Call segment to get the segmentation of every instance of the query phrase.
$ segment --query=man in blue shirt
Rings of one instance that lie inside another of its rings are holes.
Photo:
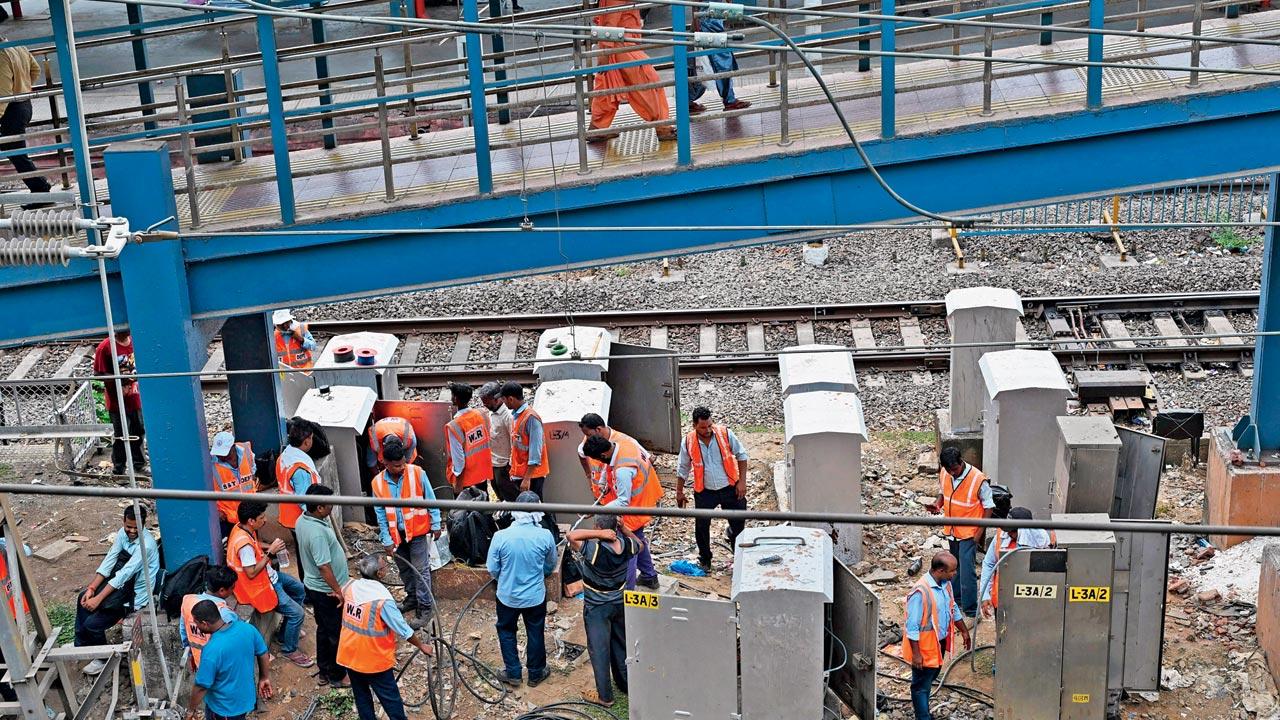
[[[374,508],[381,543],[387,556],[397,558],[406,594],[405,610],[416,609],[415,627],[425,627],[433,611],[433,598],[431,588],[430,543],[439,538],[443,527],[439,510],[432,508],[427,511],[411,508],[398,508],[379,505]],[[431,482],[423,468],[408,461],[407,451],[397,437],[388,437],[383,445],[385,468],[371,483],[371,495],[385,499],[436,499]],[[430,523],[429,529],[422,522],[422,512],[427,512]],[[393,533],[390,523],[396,524]]]
[[[517,622],[522,617],[527,636],[526,661],[529,672],[528,686],[535,687],[548,677],[544,632],[546,613],[545,578],[553,572],[558,561],[557,548],[551,532],[542,526],[542,513],[512,511],[512,525],[495,533],[488,553],[487,567],[490,574],[497,582],[497,630],[505,671],[499,674],[499,680],[511,686],[519,686],[522,670],[517,644]],[[525,490],[515,500],[520,503],[536,503],[541,502],[535,492]]]
[[[206,592],[190,595],[183,598],[183,610],[179,625],[180,640],[184,648],[192,649],[192,668],[199,666],[195,658],[207,640],[200,631],[193,615],[189,618],[187,608],[190,603],[193,613],[194,605],[205,600],[213,602],[218,606],[224,621],[228,623],[238,619],[237,613],[227,606],[227,601],[233,596],[236,579],[235,571],[223,565],[210,566],[206,573]],[[191,641],[192,634],[197,635],[194,645]]]
[[[205,720],[243,720],[256,707],[258,694],[269,700],[274,693],[269,677],[269,665],[266,645],[260,634],[250,624],[240,621],[225,622],[217,606],[211,601],[202,601],[193,607],[192,614],[201,631],[209,636],[195,677],[187,711],[187,719],[194,720],[199,717],[199,708],[203,701]],[[259,677],[255,688],[254,675],[255,657]]]
[[[135,506],[131,504],[124,509],[122,527],[116,534],[111,546],[88,586],[78,600],[75,627],[75,646],[107,645],[106,631],[130,613],[146,607],[152,598],[147,586],[154,586],[159,568],[159,555],[156,541],[145,529],[147,514],[145,507],[139,506],[141,517],[135,515]],[[97,674],[105,667],[106,661],[94,660],[83,669],[88,674]],[[142,572],[145,554],[146,573]]]
[[[948,644],[947,640],[953,626],[961,634],[966,651],[971,647],[970,635],[954,596],[951,582],[956,576],[959,561],[950,552],[942,551],[933,556],[928,574],[919,580],[908,594],[904,635],[904,657],[909,657],[912,666],[911,697],[916,720],[932,720],[929,703],[932,686],[940,672]],[[926,589],[930,595],[930,617],[925,616],[925,594]]]

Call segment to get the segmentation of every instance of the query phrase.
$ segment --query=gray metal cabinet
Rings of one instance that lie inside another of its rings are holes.
[[[625,609],[630,720],[659,720],[689,718],[713,720],[738,720],[738,671],[736,607],[733,602],[641,593],[646,597],[656,598],[657,607],[643,607],[630,603]]]
[[[609,424],[628,434],[651,452],[674,454],[678,452],[681,435],[679,395],[678,360],[666,350],[614,342],[610,347],[611,360],[606,379],[613,392]]]
[[[1061,513],[1108,513],[1113,504],[1121,443],[1114,425],[1109,418],[1100,416],[1065,416],[1057,418],[1059,437],[1058,455],[1053,485],[1053,511]]]

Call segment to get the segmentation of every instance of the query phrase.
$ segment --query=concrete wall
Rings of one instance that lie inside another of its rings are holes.
[[[1212,443],[1209,453],[1206,486],[1206,521],[1210,524],[1261,526],[1280,526],[1280,467],[1234,466],[1229,462],[1233,445],[1225,428],[1217,428],[1211,433]],[[1221,550],[1247,540],[1247,536],[1212,535],[1209,540]]]
[[[1257,603],[1256,631],[1260,647],[1264,653],[1268,667],[1277,684],[1280,685],[1280,543],[1267,546],[1262,553],[1261,574]]]

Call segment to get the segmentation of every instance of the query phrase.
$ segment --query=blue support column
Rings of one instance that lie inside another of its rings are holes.
[[[890,56],[881,56],[881,137],[886,140],[896,135],[896,73],[895,58]],[[881,24],[881,50],[885,52],[896,52],[896,21],[886,21]],[[896,15],[895,0],[882,0],[882,15]]]
[[[208,336],[192,321],[183,248],[178,240],[129,245],[118,259],[139,373],[188,372],[201,369],[205,359]],[[213,469],[209,460],[202,393],[198,377],[144,378],[139,381],[154,488],[207,491],[214,487]],[[105,161],[114,214],[128,218],[132,227],[144,227],[177,215],[168,149],[163,142],[117,144],[106,149]],[[156,506],[170,570],[198,554],[219,558],[219,535],[214,504],[207,502],[161,500]],[[159,229],[177,231],[176,221],[162,224]]]
[[[83,215],[88,218],[95,217],[97,212],[96,196],[91,168],[88,140],[85,130],[77,59],[73,53],[74,43],[74,31],[67,0],[49,0],[50,25],[54,33],[59,75],[62,86],[67,125],[70,137],[76,171],[79,198],[83,207]]]
[[[135,70],[144,71],[148,69],[149,65],[145,40],[141,39],[131,41]],[[142,30],[140,26],[143,21],[143,15],[141,6],[133,3],[126,4],[128,23],[134,27],[129,33],[136,36],[141,35]],[[143,81],[138,84],[138,89],[140,104],[145,106],[155,103],[154,94],[149,81]],[[143,127],[148,130],[156,130],[157,124],[152,120],[146,120]],[[150,116],[155,114],[155,108],[144,108],[142,112],[144,116]]]
[[[1089,66],[1086,73],[1086,104],[1089,109],[1096,109],[1101,108],[1103,100],[1102,95],[1102,83],[1103,69],[1099,66]],[[1089,27],[1093,29],[1102,29],[1105,24],[1105,0],[1089,0]],[[1099,34],[1090,34],[1087,40],[1087,61],[1095,63],[1102,63],[1104,55],[1103,36]]]
[[[283,403],[277,372],[228,376],[228,389],[236,440],[249,440],[260,455],[267,450],[279,450],[284,432],[282,416]],[[275,368],[273,328],[268,313],[257,313],[228,318],[222,328],[221,337],[227,371]]]
[[[257,31],[262,58],[263,77],[268,109],[281,218],[284,224],[294,224],[296,216],[296,209],[288,147],[287,129],[285,123],[278,54],[273,18],[261,14],[257,19]]]
[[[481,40],[477,33],[466,33],[465,44],[474,145],[478,193],[482,195],[491,193],[493,189],[492,170],[487,120],[488,120],[484,89],[485,77],[483,62],[483,50]],[[463,0],[463,20],[469,22],[479,22],[477,0]]]
[[[1256,341],[1251,408],[1251,418],[1257,429],[1260,448],[1262,452],[1280,451],[1280,336],[1259,336]],[[1257,327],[1258,332],[1280,332],[1280,249],[1277,245],[1277,230],[1273,225],[1265,229],[1265,239]],[[1280,210],[1280,174],[1271,174],[1268,195],[1268,220],[1274,220]]]
[[[676,44],[673,48],[673,67],[675,90],[675,106],[677,141],[677,163],[682,166],[691,164],[691,147],[689,99],[688,46]],[[686,6],[674,4],[671,8],[672,18],[672,28],[674,32],[682,32],[686,30]]]
[[[330,76],[327,55],[321,54],[315,58],[316,77],[318,81],[318,88],[321,93],[318,98],[318,105],[325,106],[332,104],[332,97],[329,92],[330,86],[327,81]],[[324,25],[324,21],[318,18],[311,19],[312,40],[313,44],[321,44],[327,41]],[[325,134],[323,138],[323,146],[327,149],[333,149],[337,147],[336,134]],[[331,117],[324,117],[321,121],[322,128],[329,130],[335,126]],[[320,12],[323,7],[323,3],[316,2],[311,5],[313,11]]]

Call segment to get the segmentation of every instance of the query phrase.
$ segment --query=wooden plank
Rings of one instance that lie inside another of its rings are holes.
[[[1206,334],[1219,335],[1228,335],[1228,337],[1207,339],[1199,341],[1203,344],[1239,345],[1245,344],[1244,340],[1237,336],[1230,335],[1238,331],[1226,316],[1218,312],[1205,313]]]
[[[45,353],[44,348],[34,348],[29,350],[17,366],[7,378],[9,380],[18,380],[25,379],[27,375],[42,358]]]
[[[650,346],[659,349],[668,349],[668,328],[664,326],[650,328]]]
[[[714,325],[702,325],[699,329],[699,354],[704,357],[712,357],[716,355],[718,341],[717,334],[717,327]]]
[[[747,340],[749,353],[764,353],[766,349],[765,333],[764,326],[758,323],[754,323],[747,326]]]
[[[464,363],[468,362],[473,336],[470,332],[458,333],[450,358],[450,363]]]
[[[869,319],[855,319],[850,321],[854,346],[858,349],[874,349],[876,346],[876,342]]]
[[[76,368],[93,349],[90,345],[76,347],[67,359],[61,365],[54,375],[55,378],[61,379],[70,378]]]
[[[1162,314],[1153,316],[1153,322],[1159,336],[1170,337],[1184,334],[1172,317]],[[1170,347],[1187,347],[1190,343],[1184,339],[1171,339],[1163,341]]]
[[[808,345],[815,344],[815,335],[813,322],[807,321],[800,321],[795,324],[796,326],[797,339],[799,345]]]
[[[1119,348],[1136,348],[1136,344],[1127,338],[1131,337],[1123,322],[1117,317],[1104,317],[1101,323],[1104,334],[1111,339],[1112,346]]]
[[[224,359],[224,347],[220,344],[214,347],[214,350],[204,365],[201,372],[203,376],[211,376],[216,374],[223,369]]]
[[[915,318],[900,318],[898,322],[903,345],[905,347],[914,347],[921,348],[926,346],[926,340],[920,328],[919,321]]]
[[[411,364],[416,363],[422,346],[424,342],[423,336],[419,335],[412,335],[407,338],[400,350],[398,364]]]
[[[498,366],[501,369],[510,369],[514,367],[514,362],[518,348],[519,340],[519,332],[515,330],[508,330],[503,333],[499,352],[499,360],[501,361]]]

